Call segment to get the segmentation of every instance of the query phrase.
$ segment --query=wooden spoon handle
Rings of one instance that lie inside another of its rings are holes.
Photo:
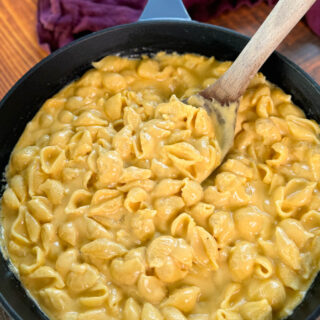
[[[226,73],[221,77],[212,85],[202,91],[201,95],[207,98],[213,98],[224,104],[235,101],[241,96],[247,87],[250,81],[258,71],[263,64],[285,37],[304,15],[316,0],[280,0],[252,38]]]

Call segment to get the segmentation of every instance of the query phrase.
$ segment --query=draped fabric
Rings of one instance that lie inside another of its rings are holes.
[[[38,18],[37,29],[39,41],[42,46],[49,51],[53,51],[65,45],[75,39],[83,35],[106,28],[137,21],[147,1],[148,0],[38,0]],[[252,6],[264,0],[183,0],[192,18],[199,21],[206,21],[210,18],[227,10],[231,10],[239,7],[243,5]],[[311,29],[320,36],[320,0],[318,0],[306,15],[306,20]],[[270,5],[274,5],[278,0],[265,0]]]

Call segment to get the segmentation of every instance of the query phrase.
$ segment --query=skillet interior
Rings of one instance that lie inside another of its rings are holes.
[[[163,20],[165,21],[145,21],[104,30],[83,38],[56,52],[38,64],[17,83],[0,103],[0,172],[4,172],[7,163],[12,150],[27,124],[33,117],[44,101],[50,97],[69,82],[80,76],[90,67],[91,62],[99,59],[108,54],[119,54],[127,56],[137,56],[143,54],[151,54],[162,50],[183,53],[190,52],[215,57],[220,60],[234,60],[247,42],[248,38],[226,29],[210,25],[193,22]],[[293,101],[305,111],[308,117],[320,123],[320,87],[305,73],[295,65],[276,52],[268,60],[263,67],[262,71],[270,81],[276,84],[293,96]],[[0,253],[0,301],[14,319],[47,319],[45,315],[38,309],[33,301],[26,296],[25,291],[9,269],[7,263]],[[288,319],[316,319],[320,314],[320,276],[319,274],[303,302]]]

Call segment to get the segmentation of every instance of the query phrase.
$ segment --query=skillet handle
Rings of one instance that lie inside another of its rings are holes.
[[[192,20],[187,12],[182,0],[148,0],[143,12],[138,21],[149,20],[165,20],[169,19],[176,20]]]

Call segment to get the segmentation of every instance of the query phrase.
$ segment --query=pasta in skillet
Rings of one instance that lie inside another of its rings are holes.
[[[290,97],[258,73],[241,99],[234,145],[221,166],[210,176],[221,160],[221,153],[210,118],[203,109],[198,109],[181,101],[212,83],[227,70],[231,63],[189,54],[182,55],[161,53],[152,58],[144,57],[138,60],[109,56],[93,64],[93,69],[46,101],[34,119],[30,122],[12,153],[6,174],[8,185],[2,196],[2,220],[6,245],[10,258],[24,285],[51,319],[74,320],[152,320],[214,320],[281,319],[288,315],[302,299],[320,267],[320,129],[317,123],[306,119],[302,111],[292,103]]]

